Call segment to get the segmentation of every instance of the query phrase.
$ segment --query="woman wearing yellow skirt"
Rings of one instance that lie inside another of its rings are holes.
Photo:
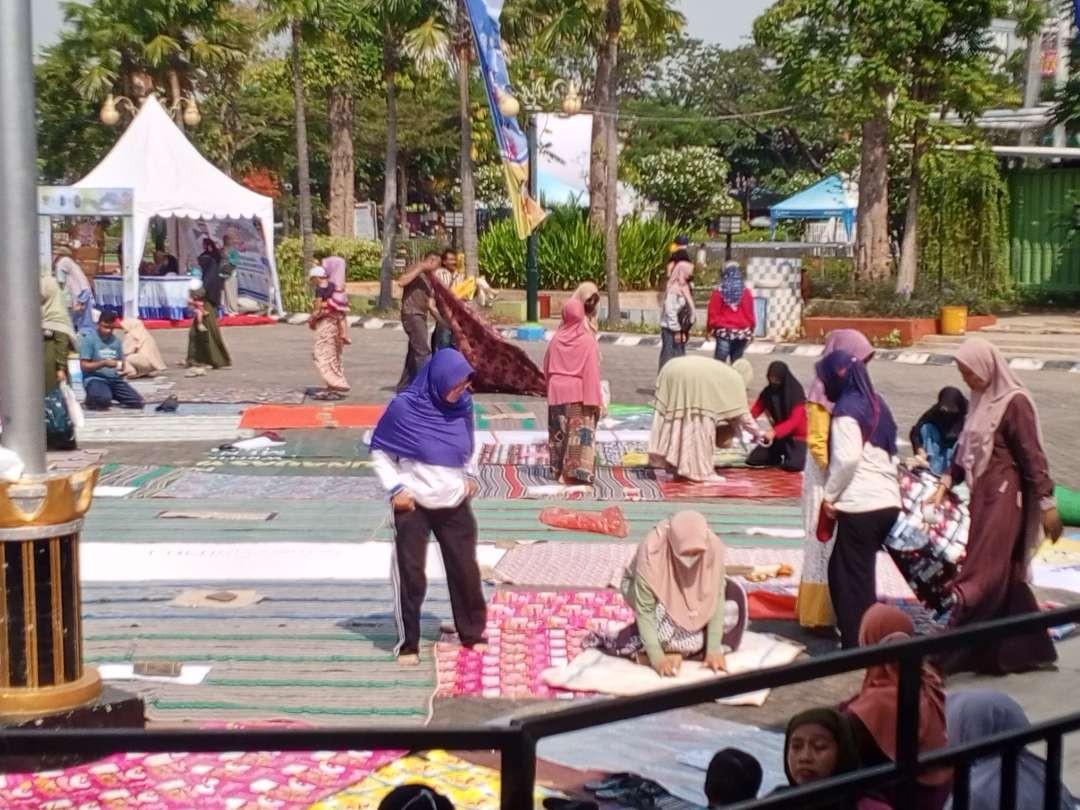
[[[835,626],[836,619],[828,587],[828,566],[835,539],[822,543],[817,539],[816,532],[829,463],[829,439],[832,405],[827,398],[822,381],[815,377],[807,395],[808,434],[807,438],[808,458],[804,471],[802,503],[805,535],[802,574],[798,592],[796,611],[800,624],[806,628],[828,630]],[[840,329],[829,333],[822,357],[836,351],[847,352],[865,363],[869,362],[875,352],[873,346],[861,332],[853,329]]]

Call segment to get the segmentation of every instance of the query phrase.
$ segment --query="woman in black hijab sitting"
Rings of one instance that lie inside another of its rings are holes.
[[[784,362],[776,361],[769,366],[767,374],[768,382],[750,411],[755,419],[763,413],[767,414],[772,427],[764,432],[765,443],[755,448],[747,457],[747,465],[756,467],[777,466],[788,472],[801,472],[805,465],[807,449],[807,414],[805,405],[806,397],[802,386]]]
[[[968,401],[959,389],[950,386],[941,389],[936,403],[922,415],[910,432],[910,440],[916,457],[926,463],[932,473],[939,476],[948,471],[955,451],[956,444],[961,433],[968,408]]]

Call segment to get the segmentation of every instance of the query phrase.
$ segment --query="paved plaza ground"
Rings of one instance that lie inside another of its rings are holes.
[[[201,391],[227,389],[240,400],[244,392],[297,391],[319,385],[311,360],[312,333],[304,326],[277,325],[224,330],[234,367],[189,379],[175,365],[184,355],[188,334],[183,330],[166,330],[153,333],[170,367],[166,376],[181,401]],[[1066,372],[1020,372],[1039,405],[1052,472],[1058,482],[1080,489],[1080,411],[1076,404],[1080,375]],[[284,520],[298,520],[297,542],[329,540],[343,544],[373,538],[380,530],[376,506],[359,501],[336,501],[334,491],[327,491],[324,520],[317,517],[321,499],[285,500],[275,505],[251,495],[250,508],[278,508]],[[399,330],[355,328],[345,354],[346,373],[354,387],[347,403],[385,403],[391,398],[405,352],[405,337]],[[984,684],[1013,693],[1034,720],[1080,709],[1075,685],[1080,674],[1080,638],[1059,643],[1059,669],[1003,679],[956,678],[948,687]],[[809,706],[837,703],[857,690],[861,675],[856,673],[774,691],[763,707],[698,706],[696,712],[768,729],[779,729],[793,713]],[[903,435],[945,384],[961,385],[954,366],[914,366],[882,361],[870,367],[876,384],[890,402]],[[126,501],[99,498],[88,525],[89,542],[185,542],[175,530],[157,536],[151,513],[166,501]],[[122,429],[106,442],[83,445],[108,450],[103,462],[120,465],[190,467],[203,462],[218,439],[185,441],[183,434],[154,441],[128,441]],[[603,377],[611,381],[614,402],[648,404],[652,398],[658,351],[652,347],[603,345]],[[117,612],[116,595],[96,585],[99,603],[88,605],[90,634],[122,631],[125,621],[139,621],[147,631],[167,616],[164,592],[154,584],[125,583],[124,600],[149,605]],[[434,699],[433,725],[487,721],[517,712],[543,711],[563,703],[446,696]],[[303,604],[308,621],[332,612],[348,600],[348,585],[335,585],[324,600],[301,584],[285,592],[280,582],[273,594],[277,604]],[[277,539],[260,530],[245,531],[242,523],[215,530],[190,520],[192,543],[270,543]],[[755,388],[763,383],[767,364],[783,358],[802,380],[811,378],[813,358],[795,355],[749,356],[756,373]],[[753,629],[779,633],[806,645],[813,655],[826,651],[828,643],[802,632],[791,622],[768,622]],[[274,633],[287,634],[290,619],[275,624],[272,616],[258,623],[267,640],[258,648],[275,654]],[[1068,746],[1065,779],[1080,791],[1080,741]],[[179,702],[192,707],[190,717],[174,711],[174,720],[207,719],[214,711],[199,705],[197,688]],[[298,706],[320,699],[316,670],[289,674],[290,679],[310,679]],[[383,632],[393,629],[390,603],[365,606]],[[449,619],[444,590],[428,605],[435,618]],[[295,640],[283,640],[275,652],[322,652],[315,643],[302,651]],[[1064,602],[1080,601],[1080,595],[1048,591],[1040,596]],[[273,675],[272,669],[255,667],[245,674],[255,682]],[[372,633],[373,650],[386,654],[389,642]],[[539,361],[546,346],[522,343],[530,355]],[[206,505],[206,508],[245,508],[239,500]],[[99,656],[107,660],[123,648],[98,648]],[[303,683],[277,681],[280,694]],[[481,532],[485,514],[498,514],[499,503],[481,510]],[[480,403],[521,398],[480,396]],[[529,401],[538,415],[546,409],[542,400]],[[181,405],[178,416],[197,413],[197,408]],[[155,653],[166,657],[170,648],[161,640]],[[761,509],[761,501],[745,501],[745,510]],[[777,500],[776,504],[797,508],[797,500]],[[373,723],[358,712],[352,722]],[[112,623],[93,629],[93,619]],[[381,677],[395,678],[392,666]],[[320,724],[319,716],[302,719]]]

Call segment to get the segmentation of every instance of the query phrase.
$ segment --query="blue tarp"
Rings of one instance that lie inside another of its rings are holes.
[[[785,200],[770,207],[771,230],[774,237],[778,221],[784,219],[818,220],[837,218],[842,220],[849,238],[855,226],[856,206],[851,201],[845,189],[843,180],[838,174],[825,179]]]

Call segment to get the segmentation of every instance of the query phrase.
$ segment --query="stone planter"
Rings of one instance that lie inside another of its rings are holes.
[[[837,329],[850,328],[859,330],[874,343],[879,345],[887,341],[896,333],[901,346],[909,346],[938,331],[937,318],[863,318],[833,317],[807,317],[802,320],[805,338],[813,342],[823,342],[828,333]]]

